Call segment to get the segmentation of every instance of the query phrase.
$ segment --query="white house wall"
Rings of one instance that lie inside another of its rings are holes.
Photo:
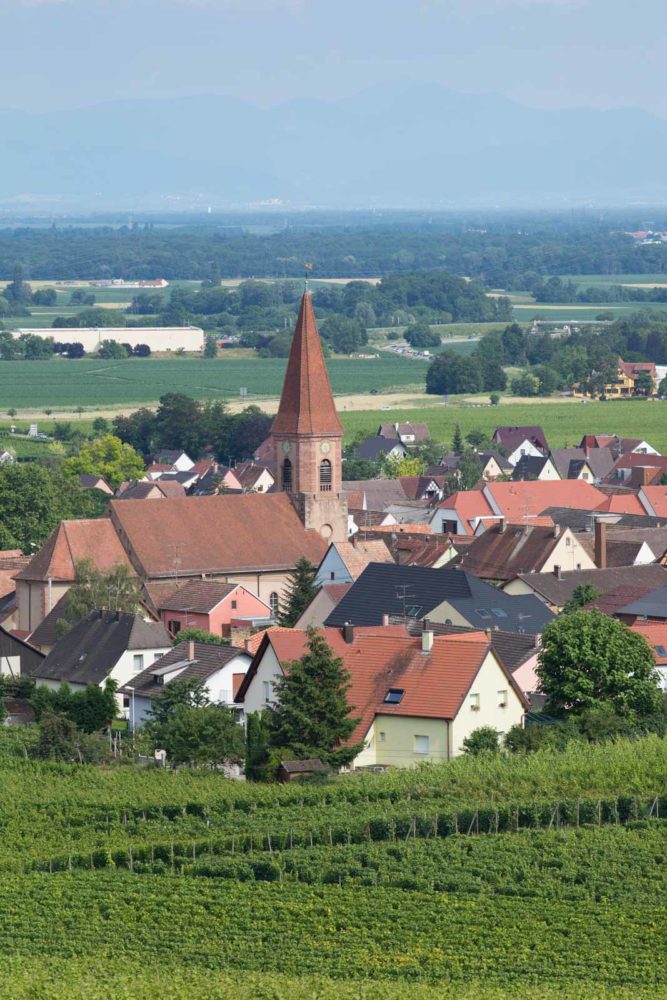
[[[243,704],[243,711],[246,716],[251,713],[262,712],[267,708],[269,702],[274,700],[275,680],[282,676],[282,669],[272,646],[269,644],[258,666],[257,671],[249,685]],[[264,683],[269,683],[270,694],[267,702],[264,692]]]
[[[450,728],[451,737],[450,752],[453,757],[463,752],[463,740],[475,730],[482,727],[490,727],[500,734],[505,734],[514,725],[521,724],[525,710],[508,677],[500,666],[493,653],[489,651]],[[506,707],[499,707],[499,691],[506,692]],[[479,710],[473,710],[473,696],[479,696]]]

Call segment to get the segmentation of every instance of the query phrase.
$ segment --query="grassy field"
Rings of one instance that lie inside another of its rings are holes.
[[[584,433],[614,433],[628,437],[645,438],[662,453],[667,453],[667,404],[638,401],[571,403],[559,403],[547,401],[516,403],[493,407],[485,400],[483,405],[440,405],[434,408],[394,408],[382,418],[393,421],[427,421],[434,440],[451,443],[455,425],[459,424],[464,435],[474,429],[490,432],[499,424],[508,425],[538,424],[543,427],[549,441],[555,447],[571,446],[579,442]],[[377,411],[359,411],[342,414],[346,432],[350,438],[360,431],[374,432],[378,422]]]
[[[667,303],[647,303],[606,304],[584,305],[579,304],[554,306],[535,303],[528,305],[513,305],[514,317],[517,322],[524,324],[536,317],[546,320],[559,321],[594,320],[599,313],[609,313],[615,318],[620,318],[639,311],[649,311],[660,315],[661,320],[664,320],[667,309]]]
[[[667,274],[662,273],[644,274],[634,274],[623,273],[612,275],[597,274],[567,275],[561,275],[562,280],[574,282],[586,286],[598,284],[607,285],[636,285],[657,286],[667,283]]]
[[[320,784],[256,785],[230,781],[209,770],[168,771],[42,763],[22,758],[36,734],[30,729],[0,734],[0,786],[3,796],[3,834],[0,844],[0,961],[3,998],[94,1000],[98,998],[228,1000],[257,996],[261,1000],[417,1000],[490,998],[497,1000],[656,998],[667,993],[665,920],[667,825],[664,815],[667,742],[654,737],[603,746],[572,745],[565,752],[464,759],[407,772],[343,777]]]

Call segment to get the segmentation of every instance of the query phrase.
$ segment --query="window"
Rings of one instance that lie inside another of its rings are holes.
[[[292,484],[292,464],[289,458],[285,458],[282,469],[282,481],[283,489],[288,491],[291,490]]]
[[[414,735],[414,753],[419,754],[429,754],[429,736],[425,735]]]
[[[319,468],[319,486],[321,491],[332,491],[332,467],[331,463],[327,458],[321,461]]]
[[[404,689],[389,689],[385,697],[384,702],[388,704],[399,704],[403,697],[404,693]]]
[[[133,659],[133,669],[135,673],[143,670],[144,663],[144,659],[143,654],[134,654]]]
[[[277,616],[279,608],[279,597],[278,593],[274,591],[270,593],[269,600],[269,604],[271,611],[272,616]]]
[[[483,609],[476,609],[476,612],[479,617],[483,619],[489,619],[492,617],[490,611]]]
[[[382,743],[386,742],[386,732],[382,731],[381,730],[378,734],[378,740],[381,744]]]
[[[662,658],[667,657],[667,651],[664,645],[656,645],[655,648],[657,654]]]
[[[566,546],[570,546],[571,544],[571,539],[568,535],[565,540]]]
[[[506,688],[502,690],[498,690],[497,695],[497,701],[498,707],[506,707],[508,702],[508,692]]]
[[[479,711],[480,707],[480,694],[470,694],[469,701],[470,707],[472,711]]]
[[[499,608],[492,608],[491,611],[493,615],[497,618],[503,618],[507,617],[507,613],[503,610]]]
[[[268,681],[263,681],[263,696],[264,702],[268,704],[271,700],[271,683]]]
[[[161,652],[155,652],[153,655],[153,662],[155,662],[162,658],[163,653]]]
[[[237,608],[237,602],[236,600],[232,600],[231,603],[231,608],[234,610],[238,609]]]
[[[172,635],[176,635],[180,631],[182,627],[180,620],[168,620],[168,628]]]

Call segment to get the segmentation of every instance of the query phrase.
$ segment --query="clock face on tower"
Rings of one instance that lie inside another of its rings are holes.
[[[291,446],[289,441],[283,441],[282,445],[282,449],[286,454],[289,453]]]
[[[331,447],[330,443],[326,441],[323,441],[320,446],[322,453],[326,454],[330,451]]]

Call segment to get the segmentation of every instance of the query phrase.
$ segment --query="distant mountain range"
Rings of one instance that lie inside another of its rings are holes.
[[[207,96],[177,99],[115,102],[71,111],[36,114],[0,111],[0,203],[5,206],[191,208],[207,206],[230,208],[275,200],[292,206],[452,208],[470,206],[564,207],[587,202],[597,204],[667,203],[667,121],[635,109],[608,111],[584,110],[538,111],[499,97],[462,95],[433,84],[396,83],[379,85],[340,101],[298,100],[263,110],[232,98]]]

